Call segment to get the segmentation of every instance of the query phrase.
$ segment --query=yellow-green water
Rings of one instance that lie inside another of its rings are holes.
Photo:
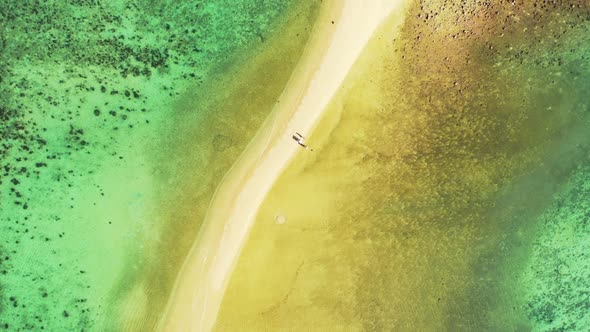
[[[310,138],[314,153],[301,152],[275,184],[264,202],[232,276],[215,328],[219,331],[393,331],[531,331],[584,330],[588,328],[588,259],[583,254],[588,233],[588,207],[579,200],[585,189],[572,192],[572,186],[580,186],[587,173],[590,122],[587,101],[590,73],[587,63],[588,9],[582,5],[523,3],[467,4],[453,1],[416,2],[412,2],[399,35],[395,34],[396,17],[389,20],[373,39]],[[549,262],[541,259],[553,251]]]

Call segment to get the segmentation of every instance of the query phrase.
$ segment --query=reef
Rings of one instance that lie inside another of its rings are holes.
[[[114,212],[118,207],[108,202],[118,201],[118,189],[110,184],[116,178],[104,172],[138,167],[133,174],[141,174],[149,161],[137,162],[150,139],[173,134],[164,124],[176,116],[178,101],[189,91],[198,91],[200,98],[206,98],[205,86],[222,75],[236,54],[262,44],[288,6],[285,1],[215,1],[201,2],[68,0],[64,1],[5,1],[0,4],[0,18],[3,30],[0,37],[0,254],[0,330],[87,330],[104,326],[106,308],[114,295],[107,292],[122,272],[117,265],[98,268],[91,258],[106,254],[108,241],[114,242],[118,253],[130,250],[114,236],[104,234],[126,234],[132,227],[139,233],[152,226],[144,219],[137,225],[130,218],[99,215],[101,204],[110,204],[107,208]],[[215,144],[225,149],[230,142],[222,139]],[[95,240],[88,242],[88,234],[94,234]],[[110,271],[102,275],[95,271],[105,269]]]

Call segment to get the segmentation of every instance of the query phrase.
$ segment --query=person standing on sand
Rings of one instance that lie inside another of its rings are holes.
[[[297,131],[292,137],[299,145],[306,149],[308,149],[311,151],[313,151],[314,150],[308,147],[308,146],[304,144],[304,137],[300,134]]]

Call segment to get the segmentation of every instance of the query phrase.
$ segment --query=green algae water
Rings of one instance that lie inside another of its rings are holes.
[[[31,330],[67,331],[74,330],[151,330],[158,321],[180,266],[196,235],[214,189],[269,112],[286,83],[307,41],[320,2],[270,1],[69,1],[5,1],[0,3],[0,170],[0,329],[12,331]]]
[[[556,193],[551,203],[538,218],[538,234],[533,241],[530,258],[526,263],[523,273],[519,277],[517,285],[524,289],[526,301],[526,311],[533,320],[535,330],[552,331],[586,331],[590,325],[590,306],[588,299],[590,272],[590,261],[587,257],[590,243],[590,235],[588,218],[590,211],[588,201],[590,182],[588,161],[581,164],[570,174]]]
[[[588,168],[590,164],[589,61],[590,7],[556,2],[501,2],[411,1],[398,34],[394,28],[401,18],[393,17],[370,43],[308,141],[315,152],[299,154],[277,182],[265,200],[230,281],[216,326],[217,331],[259,331],[270,330],[325,331],[586,331],[590,329],[589,266]]]

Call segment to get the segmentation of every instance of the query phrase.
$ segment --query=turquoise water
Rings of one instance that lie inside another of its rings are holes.
[[[535,330],[544,331],[583,331],[590,327],[590,283],[590,232],[590,164],[587,160],[571,174],[553,198],[553,203],[539,218],[539,229],[532,248],[531,257],[520,280],[526,289],[527,312],[532,321]]]
[[[185,173],[204,173],[205,166],[211,169],[209,182],[216,183],[241,150],[242,144],[234,139],[237,134],[249,138],[270,110],[266,105],[278,95],[304,44],[307,33],[303,30],[286,45],[291,55],[283,56],[284,68],[279,68],[269,80],[273,88],[250,83],[248,91],[261,96],[255,112],[241,114],[253,107],[231,108],[221,106],[223,97],[233,100],[239,91],[237,83],[228,83],[246,61],[258,55],[284,26],[284,20],[294,12],[311,20],[315,2],[294,8],[291,1],[116,1],[72,0],[68,1],[5,1],[0,4],[1,39],[0,44],[0,281],[0,329],[65,331],[76,330],[133,329],[144,330],[153,325],[161,311],[180,263],[200,225],[200,218],[213,185],[194,181]],[[248,125],[218,136],[210,135],[217,113]],[[183,206],[163,204],[172,199],[184,202]],[[140,293],[131,291],[138,283],[143,285]],[[190,181],[189,187],[175,186]],[[174,248],[174,253],[167,256],[168,248]]]

